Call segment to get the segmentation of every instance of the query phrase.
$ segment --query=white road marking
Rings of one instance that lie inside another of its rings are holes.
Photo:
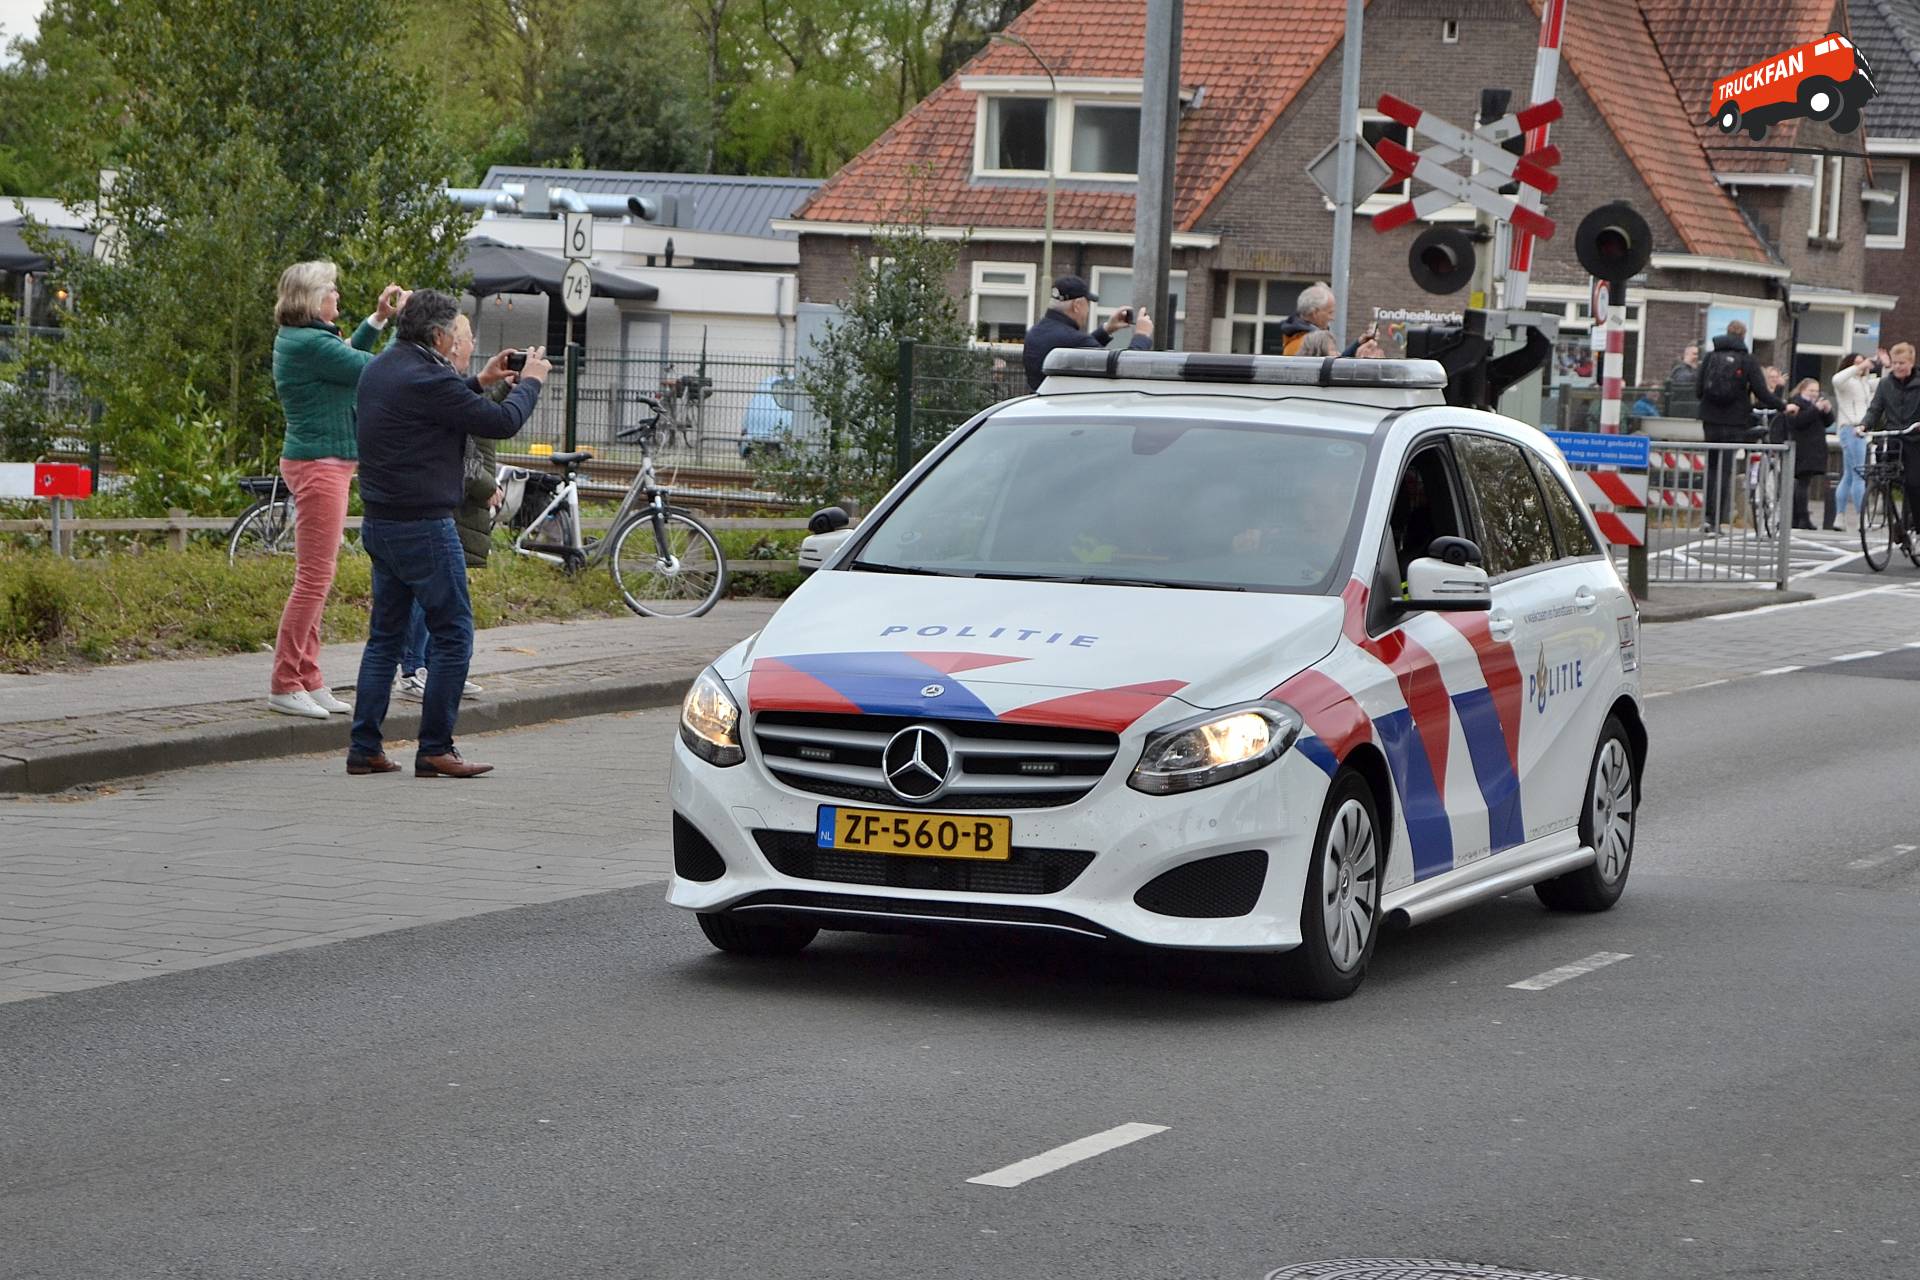
[[[1793,665],[1789,665],[1766,670],[1757,674],[1761,676],[1782,675],[1796,672],[1803,669],[1801,666]]]
[[[1015,1187],[1039,1177],[1166,1130],[1167,1126],[1142,1123],[1128,1123],[1060,1146],[1051,1150],[982,1175],[967,1179],[968,1183],[1007,1188]]]
[[[1829,660],[1835,663],[1853,661],[1880,656],[1884,651],[1873,650],[1869,651],[1861,651],[1835,656]]]
[[[1885,594],[1908,594],[1898,586],[1878,586],[1810,600],[1787,602],[1734,613],[1712,615],[1703,621],[1726,622],[1752,618],[1778,611],[1824,606],[1868,595]]]
[[[1537,991],[1546,989],[1576,977],[1630,958],[1631,953],[1612,953],[1603,951],[1576,962],[1555,968],[1516,983],[1508,984],[1510,989]]]
[[[1886,852],[1876,856],[1854,860],[1848,864],[1849,869],[1862,870],[1873,868],[1916,851],[1920,846],[1910,844],[1894,845]]]

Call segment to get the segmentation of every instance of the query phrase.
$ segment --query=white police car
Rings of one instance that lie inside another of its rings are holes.
[[[1604,910],[1622,893],[1630,865],[1646,738],[1637,685],[1637,614],[1552,444],[1522,423],[1443,404],[1443,371],[1433,362],[1061,351],[1038,395],[1000,404],[967,424],[917,466],[756,634],[723,654],[686,695],[672,773],[675,904],[693,910],[714,946],[740,953],[796,952],[824,929],[1025,927],[1171,947],[1250,952],[1283,989],[1329,999],[1357,988],[1386,917],[1416,921],[1529,884],[1550,907]]]

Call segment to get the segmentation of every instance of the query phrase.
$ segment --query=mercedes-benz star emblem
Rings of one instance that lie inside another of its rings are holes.
[[[947,786],[954,759],[951,745],[939,731],[925,725],[916,725],[899,731],[889,741],[883,754],[882,767],[888,786],[901,798],[913,801],[925,801],[937,796]]]
[[[923,698],[937,698],[944,694],[945,690],[944,686],[937,683],[925,685],[920,692]]]

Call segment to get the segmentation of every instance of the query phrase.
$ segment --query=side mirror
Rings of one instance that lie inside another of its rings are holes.
[[[1414,560],[1407,568],[1405,607],[1416,610],[1461,611],[1487,610],[1491,608],[1490,584],[1485,570],[1476,564],[1451,564],[1439,559],[1428,557]]]
[[[830,506],[817,511],[810,517],[807,527],[810,534],[821,534],[833,532],[848,526],[850,522],[850,517],[846,510],[838,506]]]

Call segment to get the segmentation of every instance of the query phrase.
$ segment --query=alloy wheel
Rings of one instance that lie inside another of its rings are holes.
[[[1330,958],[1342,972],[1351,972],[1360,962],[1377,922],[1380,891],[1377,843],[1371,820],[1360,802],[1350,799],[1337,812],[1329,830],[1322,856],[1321,886],[1325,937]]]

